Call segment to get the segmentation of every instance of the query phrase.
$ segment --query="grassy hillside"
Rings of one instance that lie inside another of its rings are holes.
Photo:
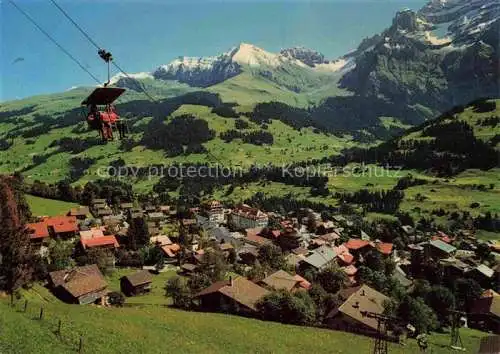
[[[220,134],[235,128],[235,118],[225,118],[212,112],[211,106],[176,103],[166,103],[159,114],[166,124],[175,117],[187,114],[208,122],[209,128],[215,131],[215,137],[202,145],[209,153],[190,153],[167,157],[164,150],[155,150],[140,143],[145,131],[152,131],[148,124],[152,119],[146,111],[159,109],[155,103],[146,103],[142,94],[129,90],[118,102],[118,108],[123,115],[132,115],[129,125],[131,131],[129,148],[117,140],[106,145],[101,142],[97,132],[89,130],[84,120],[84,111],[80,109],[80,103],[90,92],[90,88],[80,88],[60,94],[32,97],[27,99],[4,103],[0,109],[0,147],[3,151],[0,157],[0,173],[10,173],[21,170],[29,181],[40,180],[51,183],[71,177],[74,182],[82,183],[95,178],[100,167],[108,167],[110,163],[121,158],[129,165],[139,167],[154,164],[188,163],[216,161],[225,165],[237,165],[248,166],[253,163],[285,163],[312,158],[326,157],[354,144],[349,136],[341,137],[313,132],[312,128],[295,129],[277,120],[267,126],[266,131],[274,136],[273,145],[254,145],[237,140],[227,143],[220,139]],[[242,74],[223,83],[212,87],[208,90],[218,93],[224,102],[236,102],[235,112],[250,112],[256,103],[274,100],[282,101],[292,105],[307,106],[312,96],[317,97],[322,95],[310,92],[311,97],[284,89],[267,80],[254,78],[247,74]],[[167,90],[155,90],[159,98],[172,97],[189,90],[178,84],[174,84]],[[86,171],[74,172],[70,161],[76,158],[90,161]],[[243,115],[239,117],[250,126],[245,133],[264,130]],[[61,148],[59,141],[64,139],[74,139],[73,148]],[[143,106],[145,111],[137,110],[134,102]]]
[[[0,340],[0,353],[37,353],[41,352],[59,353],[74,352],[78,347],[80,334],[84,339],[84,353],[120,353],[124,352],[155,353],[173,352],[178,353],[330,353],[366,353],[372,350],[372,339],[348,333],[320,329],[292,326],[220,314],[188,312],[157,306],[151,306],[116,308],[99,308],[92,306],[79,306],[62,304],[43,288],[38,286],[24,294],[30,300],[27,313],[20,312],[23,302],[18,303],[15,310],[8,307],[6,299],[0,299],[0,323],[2,327],[2,336]],[[470,330],[462,330],[462,337],[468,353],[476,353],[482,333]],[[449,339],[448,335],[432,335],[429,341],[433,353],[451,353],[447,346]],[[415,353],[419,351],[415,341],[410,340],[405,347],[393,344],[390,347],[391,353]],[[63,321],[61,340],[54,333],[59,319]],[[39,313],[40,304],[44,306],[44,317],[42,321],[35,319]]]
[[[78,207],[78,204],[65,202],[57,200],[42,198],[30,195],[26,195],[26,199],[29,205],[31,211],[34,216],[44,216],[59,215],[66,214],[71,208]]]

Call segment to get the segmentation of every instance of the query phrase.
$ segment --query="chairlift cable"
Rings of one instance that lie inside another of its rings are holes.
[[[65,54],[79,66],[83,70],[90,76],[99,84],[102,82],[94,75],[77,59],[59,43],[45,30],[26,12],[21,8],[12,0],[7,0],[24,16],[41,32],[50,40]]]
[[[143,86],[141,82],[133,78],[129,75],[114,61],[109,52],[107,53],[110,55],[107,61],[101,54],[101,52],[105,54],[105,50],[99,46],[85,30],[80,26],[78,24],[55,0],[50,0],[59,11],[79,30],[86,38],[90,43],[98,49],[98,52],[102,59],[106,61],[109,66],[110,60],[114,66],[122,73],[128,78],[138,83],[138,85],[142,92],[153,102],[157,102],[157,100],[152,97],[146,90]],[[108,71],[108,85],[109,83],[109,69]]]
[[[84,36],[88,39],[90,43],[94,45],[98,50],[102,48],[87,34],[69,15],[56,1],[52,0],[50,0],[61,12]]]

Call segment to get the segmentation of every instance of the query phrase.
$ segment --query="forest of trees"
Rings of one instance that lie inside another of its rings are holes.
[[[256,145],[272,145],[274,141],[273,135],[266,131],[260,131],[242,132],[235,130],[229,130],[220,134],[220,138],[225,142],[228,143],[236,139],[241,139],[245,143]]]
[[[205,151],[199,146],[215,137],[215,131],[209,129],[208,124],[205,120],[188,115],[183,115],[174,118],[166,124],[161,120],[153,120],[149,125],[142,138],[141,143],[148,148],[157,150],[160,149],[165,150],[167,156],[177,156],[185,153],[184,146],[189,146],[191,151]]]

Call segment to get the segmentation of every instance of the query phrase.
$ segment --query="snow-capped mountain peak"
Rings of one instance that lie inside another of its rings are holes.
[[[262,49],[251,44],[245,43],[241,43],[240,45],[231,51],[231,57],[232,61],[241,65],[255,66],[266,65],[273,67],[277,67],[282,63],[282,59],[279,55],[268,52]]]

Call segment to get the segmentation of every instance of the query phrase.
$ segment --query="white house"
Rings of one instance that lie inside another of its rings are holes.
[[[241,204],[233,209],[229,217],[229,223],[233,228],[238,229],[263,228],[267,226],[269,219],[267,214],[256,208],[253,208],[245,204]]]

